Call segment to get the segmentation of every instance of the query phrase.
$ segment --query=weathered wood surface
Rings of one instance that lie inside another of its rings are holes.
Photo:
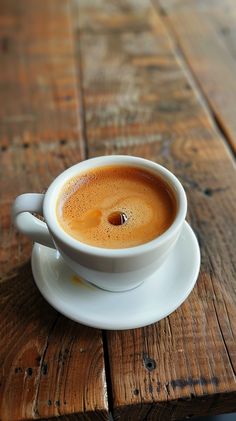
[[[2,279],[0,286],[0,353],[1,387],[0,418],[4,421],[43,419],[59,416],[62,421],[73,421],[77,419],[107,419],[106,387],[110,407],[115,419],[172,421],[191,416],[236,411],[236,363],[235,340],[236,333],[235,245],[235,175],[232,158],[226,145],[186,68],[186,64],[173,39],[173,31],[167,32],[166,18],[146,0],[110,2],[99,0],[68,0],[40,2],[35,0],[1,1],[0,26],[2,54],[0,83],[1,105],[0,111],[1,129],[1,213],[2,243],[0,257]],[[66,167],[85,157],[85,150],[89,156],[119,153],[138,155],[160,162],[176,173],[185,187],[189,200],[188,219],[196,232],[201,246],[202,266],[198,283],[187,301],[168,318],[151,326],[131,331],[103,333],[103,343],[100,331],[77,325],[61,316],[46,304],[34,285],[29,263],[31,243],[13,229],[9,213],[11,202],[16,195],[26,191],[40,191],[46,188],[54,177]],[[105,371],[103,354],[107,357]]]
[[[213,114],[221,129],[225,134],[232,148],[236,153],[236,127],[235,112],[236,82],[235,78],[236,70],[236,9],[234,0],[196,0],[155,0],[154,4],[161,13],[163,18],[169,27],[184,56],[207,100],[211,108]]]
[[[111,383],[109,390],[115,419],[128,420],[178,420],[184,417],[236,411],[236,354],[235,350],[236,324],[235,255],[235,175],[232,158],[225,144],[225,139],[221,136],[196,87],[191,87],[192,81],[188,76],[185,65],[160,16],[147,1],[123,1],[115,3],[81,0],[74,2],[74,25],[77,37],[77,51],[83,74],[82,84],[88,152],[90,156],[115,153],[139,155],[163,164],[176,173],[186,189],[189,201],[188,219],[197,234],[201,248],[202,260],[201,272],[197,285],[188,300],[173,314],[161,322],[145,328],[132,331],[107,333]]]
[[[40,192],[46,188],[57,174],[67,167],[84,158],[84,148],[78,100],[79,73],[75,64],[73,39],[71,35],[71,19],[69,3],[63,0],[33,1],[15,1],[4,0],[0,6],[0,41],[1,45],[0,68],[0,93],[1,97],[0,118],[1,159],[0,172],[1,199],[1,239],[0,262],[1,269],[0,302],[0,421],[29,420],[71,414],[63,420],[78,420],[107,419],[106,385],[104,375],[104,366],[102,336],[99,330],[90,329],[70,321],[53,310],[41,296],[34,284],[30,266],[31,242],[16,232],[11,223],[10,210],[14,198],[20,193],[33,191]]]

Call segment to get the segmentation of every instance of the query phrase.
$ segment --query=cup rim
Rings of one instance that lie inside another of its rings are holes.
[[[45,195],[43,206],[43,214],[49,229],[54,239],[65,244],[65,246],[76,251],[84,253],[88,255],[102,257],[127,257],[147,253],[167,241],[179,230],[185,219],[187,211],[187,201],[186,194],[182,185],[178,179],[173,173],[163,166],[147,159],[139,157],[126,155],[107,155],[88,159],[80,162],[72,166],[64,171],[56,177],[49,187]],[[60,225],[56,215],[56,205],[59,193],[65,183],[74,176],[87,169],[98,167],[108,166],[109,165],[129,165],[143,168],[153,172],[160,176],[170,185],[176,196],[178,209],[174,220],[170,227],[162,234],[154,239],[145,243],[135,246],[124,248],[106,248],[89,245],[78,240],[66,233]]]

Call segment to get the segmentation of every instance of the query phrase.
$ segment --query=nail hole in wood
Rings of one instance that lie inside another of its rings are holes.
[[[31,367],[29,367],[28,369],[27,367],[26,373],[27,371],[27,375],[31,377],[33,373],[33,371]]]
[[[156,364],[155,360],[146,355],[144,355],[143,359],[145,368],[149,371],[151,371],[155,369],[156,368]]]
[[[205,195],[210,197],[211,195],[212,197],[213,191],[212,193],[212,189],[208,188],[207,187],[204,191],[204,193]]]

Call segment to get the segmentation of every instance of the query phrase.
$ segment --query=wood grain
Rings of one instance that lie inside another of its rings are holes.
[[[2,240],[0,254],[1,272],[0,295],[0,415],[1,421],[12,421],[50,418],[63,415],[62,420],[80,420],[107,419],[106,384],[104,374],[103,346],[101,332],[77,324],[61,316],[44,301],[34,284],[29,261],[32,245],[25,237],[18,234],[11,224],[10,210],[13,200],[20,193],[33,191],[40,192],[48,186],[55,176],[69,166],[83,159],[85,155],[85,149],[80,116],[82,109],[78,101],[79,74],[75,62],[69,2],[52,0],[45,1],[1,1],[0,21],[1,61],[0,90],[1,94],[0,123],[1,157],[0,173],[1,203],[0,207]]]
[[[176,420],[195,415],[216,414],[236,410],[236,356],[235,349],[236,327],[236,292],[234,283],[235,265],[235,255],[233,251],[235,235],[235,175],[232,157],[203,100],[188,74],[184,63],[161,18],[147,1],[122,1],[111,6],[106,1],[89,2],[85,1],[74,1],[74,25],[83,77],[82,83],[89,156],[108,154],[131,154],[145,157],[165,165],[179,177],[186,189],[189,201],[188,218],[197,235],[201,247],[202,261],[201,272],[196,287],[186,302],[172,315],[158,323],[142,329],[120,332],[107,332],[111,385],[109,392],[115,420]],[[142,8],[142,18],[138,11]]]
[[[123,0],[113,3],[97,0],[68,0],[40,2],[33,0],[3,0],[1,4],[0,44],[2,49],[0,87],[2,106],[0,110],[1,164],[0,168],[2,244],[0,254],[1,269],[0,300],[0,365],[1,369],[0,402],[0,418],[4,421],[58,418],[62,421],[108,419],[107,389],[110,408],[116,420],[176,420],[197,415],[236,411],[236,358],[235,347],[236,325],[235,255],[234,251],[235,227],[235,174],[232,158],[221,135],[190,76],[171,32],[167,32],[164,21],[148,1]],[[10,219],[10,206],[15,196],[25,191],[40,191],[46,188],[54,177],[66,167],[85,157],[85,150],[90,156],[121,153],[143,156],[163,164],[176,173],[183,183],[189,198],[188,219],[198,236],[202,255],[202,267],[198,283],[188,300],[173,314],[159,323],[131,331],[103,333],[103,342],[100,331],[87,328],[65,319],[47,304],[34,286],[29,262],[31,243],[14,231]],[[104,367],[104,353],[107,360]]]
[[[163,15],[183,53],[186,60],[208,102],[214,116],[221,130],[222,130],[235,153],[236,150],[236,134],[235,111],[236,85],[235,77],[236,67],[236,35],[235,31],[236,19],[236,6],[234,0],[214,1],[214,6],[211,0],[202,0],[198,1],[190,0],[156,0],[155,3]]]

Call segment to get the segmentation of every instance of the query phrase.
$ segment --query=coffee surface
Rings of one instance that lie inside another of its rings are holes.
[[[82,242],[94,246],[106,248],[125,248],[139,245],[154,239],[167,230],[174,220],[176,213],[176,202],[170,187],[159,177],[141,168],[122,166],[110,166],[106,167],[99,167],[82,173],[68,181],[64,186],[59,197],[57,205],[57,215],[60,225],[69,235]]]

